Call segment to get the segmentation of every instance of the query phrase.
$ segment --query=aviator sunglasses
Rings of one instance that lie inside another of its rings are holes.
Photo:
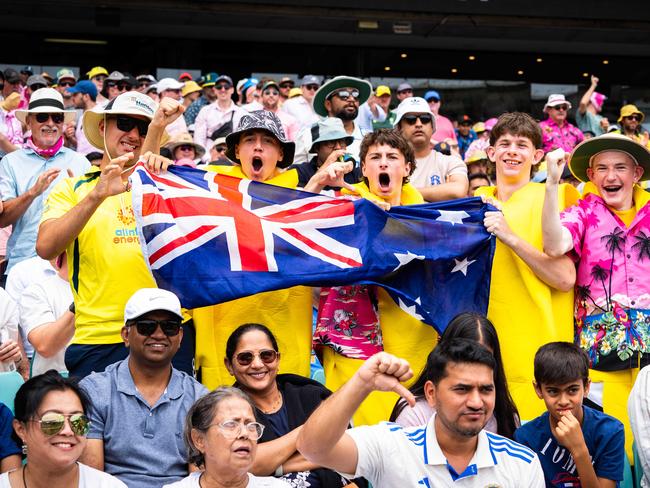
[[[40,424],[41,431],[47,436],[53,436],[61,432],[64,428],[66,417],[69,421],[71,429],[74,434],[80,436],[84,436],[89,432],[90,420],[84,413],[64,414],[51,412],[43,415],[40,420],[33,420]]]
[[[242,352],[236,355],[236,359],[240,366],[245,366],[250,365],[253,361],[255,356],[259,356],[261,361],[266,364],[270,364],[274,362],[277,358],[278,352],[274,350],[263,350],[256,354],[249,352]]]

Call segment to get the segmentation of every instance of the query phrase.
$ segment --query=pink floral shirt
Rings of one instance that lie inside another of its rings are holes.
[[[584,135],[578,128],[566,121],[562,127],[558,126],[552,119],[549,118],[539,123],[542,133],[542,148],[546,153],[558,148],[562,148],[567,152],[571,152],[576,145],[584,140]]]
[[[609,209],[592,184],[585,185],[585,196],[578,203],[561,214],[562,225],[569,230],[573,239],[574,248],[571,254],[577,264],[577,272],[575,300],[576,342],[588,352],[592,365],[595,369],[616,370],[638,366],[637,356],[650,353],[650,204],[650,195],[637,186],[634,190],[634,199],[637,213],[629,228]]]

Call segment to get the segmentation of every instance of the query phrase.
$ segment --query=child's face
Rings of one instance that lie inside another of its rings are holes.
[[[403,179],[409,175],[410,171],[410,163],[406,161],[404,156],[400,150],[387,145],[382,144],[380,145],[371,145],[362,164],[362,171],[363,175],[368,181],[368,186],[371,192],[376,195],[385,199],[389,199],[392,196],[400,193],[403,183]]]
[[[569,411],[573,414],[575,418],[581,421],[583,415],[582,406],[584,397],[588,394],[589,388],[589,380],[585,386],[581,378],[564,384],[533,383],[538,397],[544,401],[546,408],[554,422],[558,421]]]
[[[498,138],[493,146],[488,147],[487,152],[489,158],[495,163],[497,179],[497,184],[509,183],[514,184],[530,180],[531,166],[538,163],[542,158],[544,154],[543,150],[535,148],[531,140],[526,137],[505,133]]]

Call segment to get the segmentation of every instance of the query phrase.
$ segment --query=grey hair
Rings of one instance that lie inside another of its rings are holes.
[[[192,439],[191,434],[192,430],[196,430],[204,434],[213,422],[220,403],[225,400],[232,397],[244,399],[250,406],[254,413],[255,407],[251,399],[246,393],[235,387],[219,387],[196,401],[187,413],[184,432],[184,438],[188,451],[188,463],[193,464],[199,467],[204,467],[205,459],[204,455],[195,445]]]

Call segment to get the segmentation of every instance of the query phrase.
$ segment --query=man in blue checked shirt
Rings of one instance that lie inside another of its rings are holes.
[[[537,455],[531,450],[509,439],[483,430],[494,409],[495,398],[494,375],[494,359],[491,353],[476,342],[464,339],[453,339],[439,344],[429,357],[426,370],[431,372],[425,387],[425,399],[436,411],[427,424],[417,427],[403,428],[397,424],[385,423],[346,430],[348,420],[371,391],[393,391],[403,396],[412,407],[415,403],[414,397],[401,383],[412,377],[413,373],[407,361],[385,353],[378,353],[366,361],[346,384],[319,407],[304,425],[298,439],[297,448],[309,461],[333,469],[348,477],[366,477],[375,488],[390,487],[469,487],[488,486],[541,488],[545,486],[543,473]]]

